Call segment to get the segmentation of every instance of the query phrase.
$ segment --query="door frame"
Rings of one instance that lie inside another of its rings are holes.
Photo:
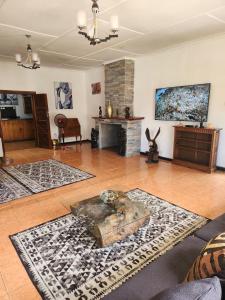
[[[36,116],[34,106],[34,104],[36,93],[35,91],[29,91],[13,90],[4,90],[0,89],[0,95],[1,93],[14,94],[31,95],[32,99],[32,112],[34,123],[34,127],[35,141],[35,145],[37,148],[37,133]],[[3,136],[2,137],[2,141],[4,154],[5,156],[5,152],[4,141]]]

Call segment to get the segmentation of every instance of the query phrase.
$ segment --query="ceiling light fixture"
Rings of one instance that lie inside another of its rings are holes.
[[[86,13],[82,11],[81,10],[78,14],[77,21],[77,25],[79,29],[78,33],[82,35],[90,41],[90,45],[95,45],[99,44],[103,42],[107,42],[109,40],[113,38],[118,38],[119,24],[118,20],[118,16],[111,16],[110,25],[111,23],[111,31],[109,35],[104,38],[100,38],[98,35],[98,30],[97,32],[98,27],[97,20],[97,15],[99,12],[99,7],[97,1],[99,0],[92,0],[93,4],[92,3],[93,22],[91,27],[89,31],[87,33],[87,20]]]
[[[31,35],[25,35],[28,40],[27,49],[27,57],[23,64],[22,59],[22,58],[21,54],[17,53],[15,56],[16,61],[18,66],[20,66],[27,69],[36,69],[40,68],[40,59],[37,53],[33,52],[30,44],[29,41],[31,37]]]

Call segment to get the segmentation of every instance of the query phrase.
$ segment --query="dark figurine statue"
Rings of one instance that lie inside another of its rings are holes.
[[[103,107],[99,106],[99,118],[102,118],[102,108]]]
[[[130,107],[125,107],[125,118],[128,119],[130,118]]]
[[[98,130],[97,130],[93,128],[92,127],[91,136],[91,147],[94,148],[98,148],[98,140],[99,134]]]
[[[147,128],[145,132],[146,137],[149,143],[149,147],[148,158],[146,161],[146,163],[157,163],[159,161],[159,157],[158,146],[156,142],[156,140],[160,133],[160,127],[158,130],[154,138],[152,140],[151,138],[149,129]]]
[[[127,142],[126,129],[122,128],[119,131],[118,137],[119,143],[118,152],[121,156],[125,156],[126,152],[126,144]]]

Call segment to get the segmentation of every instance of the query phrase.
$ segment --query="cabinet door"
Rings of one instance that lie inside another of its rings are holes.
[[[12,133],[13,139],[11,140],[15,141],[19,141],[24,139],[24,127],[23,120],[14,120],[9,122],[12,123]]]
[[[23,120],[24,126],[24,140],[31,140],[35,138],[34,133],[34,125],[33,120]]]
[[[5,142],[10,141],[8,142],[13,141],[13,129],[12,122],[10,121],[2,121],[1,124],[2,124],[2,128],[3,138]]]

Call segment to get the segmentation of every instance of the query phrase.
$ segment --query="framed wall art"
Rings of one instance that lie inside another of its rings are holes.
[[[68,82],[54,82],[55,98],[55,103],[56,109],[73,109],[73,103],[72,88],[72,84]]]

